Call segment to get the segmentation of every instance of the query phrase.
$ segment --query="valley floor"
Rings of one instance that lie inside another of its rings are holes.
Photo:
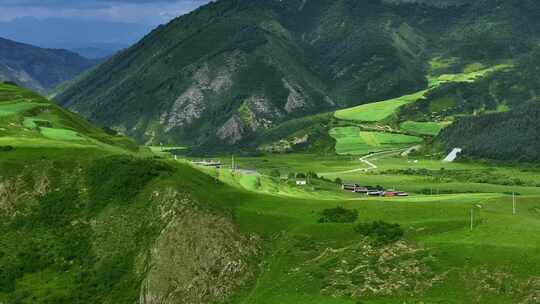
[[[293,154],[272,154],[256,157],[236,157],[235,162],[238,169],[234,174],[230,168],[230,156],[221,157],[224,169],[197,168],[234,187],[252,193],[252,198],[239,204],[235,211],[235,216],[243,230],[262,235],[270,247],[261,264],[261,272],[253,288],[237,298],[236,303],[540,303],[540,235],[540,203],[539,170],[525,166],[471,162],[445,163],[439,160],[422,157],[404,157],[396,152],[377,154],[368,159],[377,167],[372,169],[357,157],[329,155]],[[381,247],[373,246],[353,230],[354,224],[318,223],[322,210],[337,206],[357,210],[360,222],[384,221],[401,225],[406,231],[405,238],[397,243]],[[373,198],[342,191],[335,178],[349,182],[410,192],[407,198]],[[287,178],[298,172],[318,174],[305,186],[299,186]],[[512,192],[517,194],[517,214],[512,214]]]

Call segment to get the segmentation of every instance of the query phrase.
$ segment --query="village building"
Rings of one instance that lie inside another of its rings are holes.
[[[361,186],[355,183],[345,183],[341,185],[343,190],[355,192],[357,188],[361,188],[359,187]]]
[[[221,161],[209,160],[203,160],[201,161],[193,161],[191,162],[192,164],[206,167],[210,167],[221,168],[222,164],[221,165]]]
[[[296,185],[299,186],[303,186],[307,185],[307,180],[305,179],[297,179],[296,181]]]

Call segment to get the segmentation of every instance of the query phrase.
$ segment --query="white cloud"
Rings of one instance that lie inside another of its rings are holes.
[[[6,21],[21,17],[53,18],[51,17],[102,20],[122,22],[131,22],[149,24],[156,24],[165,22],[173,18],[191,11],[199,6],[208,2],[208,0],[159,0],[155,1],[147,0],[39,0],[0,0],[0,20]]]

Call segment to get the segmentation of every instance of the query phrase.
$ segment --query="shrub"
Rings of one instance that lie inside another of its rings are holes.
[[[327,209],[323,210],[321,217],[319,220],[320,223],[351,223],[356,221],[358,217],[358,211],[354,210],[346,209],[342,207],[335,207],[337,208]]]
[[[370,223],[362,223],[357,225],[354,230],[362,235],[369,237],[373,239],[374,244],[379,245],[384,245],[396,242],[403,237],[404,231],[399,224],[391,224],[381,221],[377,221]]]
[[[270,173],[271,178],[272,177],[276,177],[277,178],[281,177],[281,172],[277,169],[272,169]]]
[[[0,152],[8,152],[14,150],[14,147],[9,145],[7,146],[0,146]]]

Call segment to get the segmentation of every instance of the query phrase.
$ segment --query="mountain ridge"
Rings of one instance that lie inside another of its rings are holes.
[[[99,60],[92,60],[84,58],[73,52],[62,49],[46,49],[23,43],[17,42],[0,37],[0,81],[11,81],[44,94],[61,83],[71,79],[100,62]]]

